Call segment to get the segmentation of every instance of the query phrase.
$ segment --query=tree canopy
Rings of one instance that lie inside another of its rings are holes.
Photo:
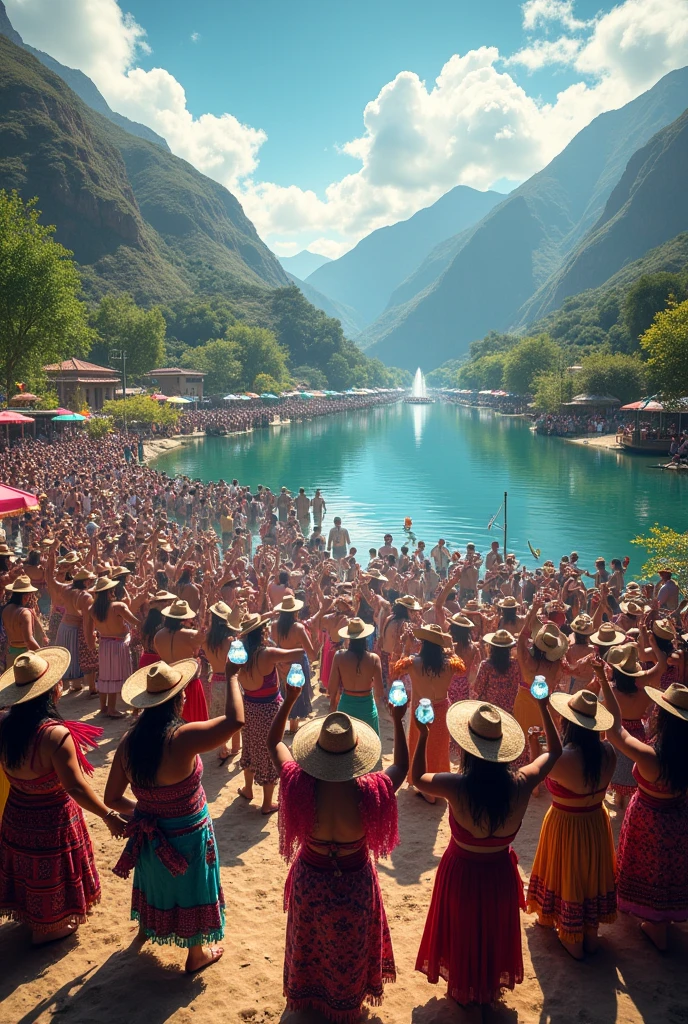
[[[507,352],[504,361],[503,385],[506,390],[522,395],[532,394],[535,379],[540,373],[557,370],[560,366],[562,358],[561,349],[546,335],[523,338]]]
[[[677,305],[672,305],[663,312],[657,314],[652,325],[641,338],[641,345],[647,356],[647,369],[650,385],[653,392],[658,392],[666,402],[676,401],[688,395],[688,300]]]
[[[274,333],[264,328],[237,324],[228,328],[225,339],[232,343],[235,349],[237,360],[241,367],[241,381],[240,385],[243,390],[255,390],[254,383],[259,373],[266,373],[278,382],[281,389],[289,384],[289,374],[287,366],[287,354],[278,342]]]
[[[650,328],[657,313],[665,310],[670,299],[681,302],[688,297],[684,275],[663,272],[643,275],[629,288],[623,303],[623,319],[630,336],[636,344],[643,334]]]
[[[205,387],[209,394],[224,394],[243,389],[243,368],[238,355],[238,348],[235,342],[224,339],[218,339],[194,348],[186,348],[182,354],[180,361],[182,367],[202,371],[208,374]]]
[[[581,364],[582,368],[575,378],[577,392],[601,395],[610,395],[617,398],[624,404],[637,400],[643,396],[645,389],[645,367],[638,357],[625,354],[596,353],[584,358]]]
[[[94,318],[94,324],[101,339],[94,349],[94,357],[109,363],[111,350],[126,351],[127,375],[137,376],[163,365],[165,357],[165,320],[159,307],[144,309],[136,305],[131,295],[124,293],[106,295],[101,301]]]
[[[164,402],[159,402],[146,395],[141,395],[117,400],[106,401],[103,406],[103,414],[113,420],[117,426],[135,423],[149,425],[173,426],[177,423],[179,416],[177,409]]]

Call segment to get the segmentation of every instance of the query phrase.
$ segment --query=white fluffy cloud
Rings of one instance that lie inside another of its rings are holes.
[[[308,244],[310,249],[335,257],[371,230],[409,216],[459,183],[485,189],[501,179],[522,180],[540,168],[598,113],[627,103],[672,69],[688,64],[688,5],[682,0],[626,0],[589,22],[577,19],[573,0],[528,0],[522,6],[526,45],[513,55],[502,55],[491,45],[450,57],[433,83],[427,84],[411,71],[402,71],[364,107],[362,135],[344,144],[342,151],[359,162],[359,169],[330,184],[323,194],[259,180],[259,150],[267,138],[263,130],[240,123],[232,114],[191,116],[183,86],[163,67],[145,71],[138,64],[139,55],[148,51],[144,29],[123,12],[116,0],[5,0],[10,18],[26,40],[68,65],[79,67],[94,80],[114,109],[161,132],[173,151],[236,192],[262,235],[283,255]],[[540,101],[512,76],[519,67],[531,72],[548,65],[564,66],[577,79],[548,104]]]

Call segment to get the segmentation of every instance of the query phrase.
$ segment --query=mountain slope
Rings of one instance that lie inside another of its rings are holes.
[[[368,324],[384,311],[393,291],[423,260],[438,243],[478,221],[504,197],[496,192],[480,192],[464,186],[457,186],[431,206],[419,211],[407,220],[375,231],[360,241],[356,247],[338,259],[321,267],[308,277],[307,282],[330,298],[353,308],[364,323]]]
[[[286,274],[258,236],[234,195],[161,147],[130,134],[86,106],[63,81],[25,51],[0,34],[0,188],[17,189],[26,200],[37,194],[44,221],[58,225],[56,237],[71,249],[83,267],[85,287],[95,296],[111,288],[127,289],[142,302],[172,300],[198,290],[230,290],[245,286],[272,287],[287,284]]]
[[[167,141],[145,125],[135,122],[112,110],[91,79],[78,69],[73,69],[61,64],[49,55],[23,42],[22,38],[11,24],[4,3],[0,0],[0,34],[7,36],[14,44],[24,48],[48,68],[64,80],[69,86],[88,106],[131,133],[154,143],[169,151]]]
[[[302,281],[320,267],[327,263],[331,262],[330,258],[320,254],[312,253],[305,249],[293,256],[287,257],[277,257],[283,268],[289,275],[293,275]]]
[[[559,272],[537,294],[524,312],[530,320],[558,308],[566,297],[603,284],[622,267],[675,237],[677,233],[688,230],[688,194],[686,190],[686,171],[688,167],[688,110],[678,119],[655,135],[648,144],[633,155],[621,179],[609,198],[601,218],[571,254]]]
[[[309,302],[328,316],[337,319],[341,322],[345,337],[352,339],[358,335],[363,327],[354,310],[341,304],[329,299],[311,285],[288,272],[286,273],[292,283],[296,285]]]
[[[547,166],[514,191],[461,240],[452,261],[437,280],[403,306],[386,312],[384,323],[376,323],[365,334],[367,353],[410,369],[417,363],[417,353],[421,345],[428,368],[465,353],[470,342],[493,330],[507,330],[518,317],[518,311],[559,267],[564,259],[597,220],[632,155],[659,130],[676,119],[688,105],[688,68],[670,73],[646,93],[620,109],[600,115],[571,141],[567,147]]]

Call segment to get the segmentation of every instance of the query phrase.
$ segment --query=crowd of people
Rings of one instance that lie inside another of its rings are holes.
[[[613,415],[597,411],[587,413],[545,414],[535,420],[535,428],[537,433],[552,436],[562,437],[569,436],[581,436],[587,434],[607,434],[615,432],[619,427],[622,419],[618,413]]]
[[[287,863],[284,992],[290,1010],[311,1009],[340,1024],[357,1021],[364,1003],[377,1005],[396,976],[393,942],[375,867],[399,842],[396,793],[407,784],[429,803],[446,800],[451,838],[438,868],[414,967],[460,1004],[488,1004],[523,980],[520,913],[534,913],[577,961],[595,954],[601,926],[612,926],[618,911],[634,915],[658,950],[671,949],[671,923],[688,921],[688,695],[684,638],[688,617],[670,564],[655,584],[627,581],[628,559],[600,559],[585,569],[575,551],[530,570],[495,542],[483,556],[471,542],[461,551],[387,534],[364,556],[322,493],[170,477],[132,459],[133,438],[117,433],[99,441],[67,438],[49,445],[27,439],[0,452],[0,478],[36,495],[41,509],[4,521],[0,544],[0,710],[0,915],[28,926],[37,945],[74,934],[100,898],[101,883],[84,811],[99,817],[124,844],[114,872],[132,880],[131,918],[138,922],[140,941],[182,946],[190,974],[221,958],[226,910],[217,844],[202,782],[202,754],[225,764],[237,758],[244,777],[238,798],[278,817],[280,851]],[[93,706],[106,718],[122,718],[123,731],[101,796],[89,781],[88,747],[97,745],[102,729],[63,717]],[[524,885],[512,844],[532,800],[546,790],[551,796],[530,878]],[[624,822],[616,851],[605,798],[609,791]],[[394,748],[384,751],[379,721],[391,718]],[[402,681],[408,703],[396,702]],[[544,680],[545,696],[531,693]]]

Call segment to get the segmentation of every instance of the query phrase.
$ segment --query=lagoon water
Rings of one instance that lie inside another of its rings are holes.
[[[232,437],[199,439],[156,460],[156,469],[207,480],[236,478],[254,488],[261,483],[275,490],[284,484],[294,493],[302,485],[310,495],[320,486],[327,503],[324,532],[331,528],[333,515],[340,515],[365,563],[369,546],[381,546],[384,532],[391,532],[398,547],[404,542],[403,518],[411,516],[415,538],[426,540],[428,551],[441,536],[452,549],[472,541],[484,552],[492,539],[502,540],[502,514],[490,532],[487,527],[508,490],[508,547],[531,568],[535,564],[527,545],[542,549],[541,561],[577,550],[585,568],[592,568],[595,557],[632,557],[629,575],[638,575],[644,551],[629,542],[657,522],[683,531],[688,481],[683,474],[656,471],[657,457],[626,455],[534,435],[524,421],[481,410],[442,404],[415,406],[401,404],[348,415],[343,414]]]

